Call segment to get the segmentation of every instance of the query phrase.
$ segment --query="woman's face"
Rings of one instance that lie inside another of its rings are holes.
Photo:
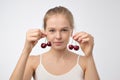
[[[72,29],[69,22],[64,15],[63,15],[57,14],[59,15],[54,15],[48,18],[47,22],[46,23],[46,31],[45,29],[47,36],[47,40],[51,42],[52,46],[52,48],[61,50],[66,48],[67,44],[69,41],[69,39],[72,33]]]

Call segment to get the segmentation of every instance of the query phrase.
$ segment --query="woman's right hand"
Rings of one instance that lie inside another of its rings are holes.
[[[35,46],[39,39],[46,37],[46,34],[42,31],[39,29],[31,29],[27,31],[26,35],[26,39],[24,49],[28,49],[26,50],[30,52],[34,46]]]

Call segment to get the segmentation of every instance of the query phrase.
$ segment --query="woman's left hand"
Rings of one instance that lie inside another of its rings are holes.
[[[92,36],[89,34],[85,32],[80,32],[76,33],[73,37],[73,39],[79,43],[82,50],[85,54],[87,56],[93,55],[92,54],[94,44],[94,40],[93,36]]]

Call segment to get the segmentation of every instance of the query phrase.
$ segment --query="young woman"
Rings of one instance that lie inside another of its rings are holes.
[[[79,32],[75,34],[73,34],[74,24],[73,17],[71,13],[67,8],[59,6],[60,7],[55,7],[47,11],[47,12],[44,18],[44,31],[42,31],[39,29],[34,29],[28,30],[28,32],[26,34],[26,39],[24,47],[20,58],[10,78],[10,80],[31,80],[31,79],[33,76],[35,80],[99,80],[99,78],[95,65],[93,57],[93,51],[94,41],[93,37],[89,34],[85,32]],[[29,55],[33,48],[41,38],[46,38],[49,43],[41,46],[44,47],[47,45],[49,46],[51,44],[50,48],[51,49],[43,54],[35,56],[29,56]],[[81,56],[72,52],[72,51],[68,49],[68,45],[70,49],[75,48],[73,49],[78,49],[78,46],[70,45],[68,44],[71,36],[72,38],[72,39],[78,42],[81,49],[84,52],[85,56]]]

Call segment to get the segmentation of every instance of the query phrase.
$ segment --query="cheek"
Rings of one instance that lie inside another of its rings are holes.
[[[53,37],[54,39],[53,35],[47,35],[47,40],[49,41],[53,41]]]
[[[67,41],[69,41],[70,35],[69,34],[67,35],[63,35],[63,38]]]

